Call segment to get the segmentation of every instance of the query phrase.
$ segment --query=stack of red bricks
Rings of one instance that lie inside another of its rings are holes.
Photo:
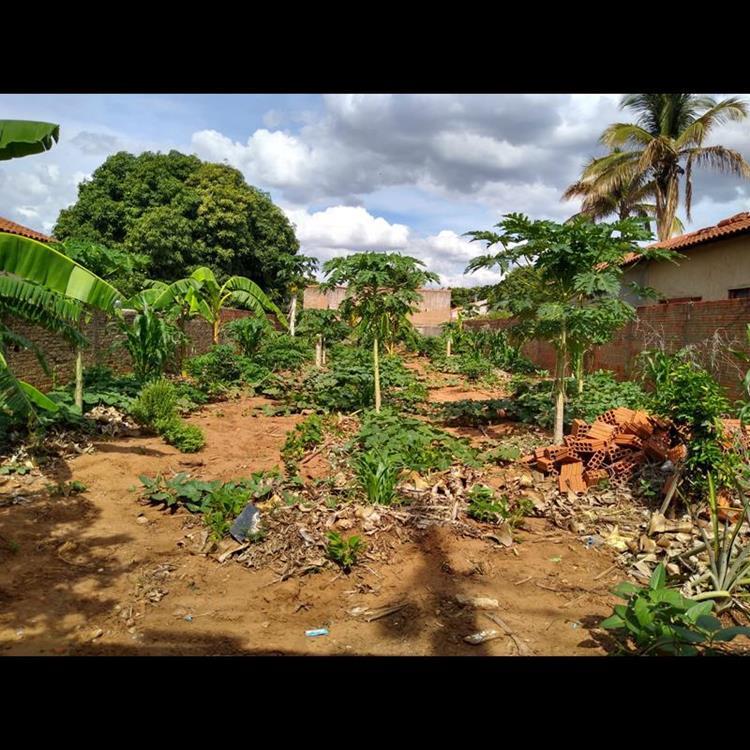
[[[662,462],[669,460],[676,462],[683,460],[687,455],[687,447],[666,421],[651,416],[646,412],[621,407],[607,411],[590,424],[582,420],[573,420],[571,433],[564,438],[564,444],[539,449],[523,459],[543,473],[557,476],[561,492],[585,493],[588,488],[604,480],[627,479],[639,465],[649,460]]]

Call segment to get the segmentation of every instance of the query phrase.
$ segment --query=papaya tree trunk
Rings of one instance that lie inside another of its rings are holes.
[[[295,336],[296,326],[297,296],[297,294],[295,293],[292,298],[290,307],[289,320],[289,328],[290,334],[293,338]]]
[[[446,356],[451,358],[452,354],[452,338],[450,335],[447,339],[446,344]]]
[[[316,367],[320,368],[322,365],[322,335],[318,333],[316,340],[315,357],[315,361]]]
[[[324,339],[322,342],[322,363],[325,367],[326,364],[327,358],[327,349]]]
[[[375,336],[373,343],[373,359],[375,398],[375,411],[380,413],[381,407],[380,369],[379,360],[379,347],[378,338]]]
[[[565,392],[565,376],[567,353],[567,342],[565,329],[563,329],[560,342],[556,348],[555,376],[554,383],[554,433],[553,442],[558,445],[563,443],[563,430],[564,414]]]
[[[76,349],[75,376],[75,392],[74,397],[75,405],[83,412],[83,368],[82,349],[79,345]]]

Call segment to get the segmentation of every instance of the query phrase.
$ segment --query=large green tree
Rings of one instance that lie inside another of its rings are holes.
[[[676,228],[675,219],[680,199],[680,183],[684,181],[684,201],[687,219],[691,221],[692,189],[692,171],[695,166],[704,166],[742,177],[750,177],[750,166],[739,152],[720,145],[706,145],[707,138],[716,128],[726,122],[743,120],[749,114],[746,101],[733,97],[718,101],[710,97],[693,94],[632,94],[624,96],[620,106],[636,115],[636,122],[613,123],[602,134],[600,142],[613,150],[607,155],[593,160],[585,167],[581,180],[586,190],[589,204],[601,198],[617,200],[618,193],[631,192],[638,203],[644,196],[640,189],[647,185],[654,200],[654,215],[659,241],[667,240]]]
[[[275,302],[287,301],[290,282],[290,258],[297,258],[299,247],[292,224],[266,193],[247,184],[239,171],[226,165],[201,162],[197,157],[171,151],[167,154],[146,152],[137,156],[124,152],[112,155],[80,186],[76,203],[61,212],[54,230],[56,238],[98,243],[110,248],[148,256],[147,277],[171,282],[200,266],[211,266],[220,278],[236,275],[248,277],[265,289]]]

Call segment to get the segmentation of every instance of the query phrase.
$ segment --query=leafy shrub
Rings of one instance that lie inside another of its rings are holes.
[[[341,567],[346,573],[356,564],[359,553],[364,550],[365,545],[361,537],[355,535],[345,539],[337,532],[332,531],[327,534],[328,542],[326,549],[326,556]]]
[[[316,408],[326,411],[354,412],[371,407],[374,403],[374,377],[372,367],[372,353],[366,349],[337,346],[331,348],[331,369],[311,371],[298,389],[288,395],[301,408]],[[427,391],[418,381],[413,372],[404,366],[402,360],[394,355],[386,355],[381,360],[381,383],[383,402],[399,407],[404,410],[411,410],[427,397]]]
[[[178,392],[175,386],[169,381],[163,378],[145,385],[139,397],[133,404],[130,414],[140,423],[154,430],[163,437],[166,442],[174,446],[182,452],[195,452],[201,449],[205,443],[205,437],[199,427],[186,424],[177,416]]]
[[[172,479],[166,480],[159,475],[154,478],[143,475],[139,477],[143,487],[142,496],[154,504],[162,504],[168,508],[184,507],[190,512],[203,514],[204,520],[212,530],[215,537],[220,538],[227,534],[232,523],[250,501],[266,498],[272,493],[279,476],[277,472],[254,472],[250,478],[224,483],[218,480],[209,482],[191,478],[185,473],[176,474]]]
[[[199,427],[192,425],[186,423],[178,417],[174,416],[166,420],[156,422],[154,426],[159,435],[169,444],[174,446],[180,451],[184,453],[192,453],[201,450],[205,444],[205,437],[203,432]]]
[[[177,392],[174,386],[169,380],[163,378],[144,385],[138,398],[133,402],[130,413],[138,422],[147,427],[156,428],[157,423],[165,423],[175,417],[178,398]]]
[[[227,324],[224,328],[225,333],[238,344],[243,355],[247,357],[252,357],[256,352],[260,346],[265,336],[269,334],[272,330],[267,318],[263,317],[247,317],[235,320]]]
[[[208,397],[205,392],[187,380],[181,380],[173,383],[177,398],[176,409],[181,413],[187,413],[209,402]]]
[[[730,411],[730,405],[720,386],[710,373],[699,365],[687,358],[687,352],[683,350],[672,355],[659,351],[643,352],[640,361],[644,379],[653,389],[651,396],[652,409],[658,414],[688,428],[691,434],[689,454],[685,462],[685,475],[697,491],[705,489],[708,472],[718,475],[721,485],[727,484],[731,476],[731,463],[735,457],[723,451],[721,446],[722,428],[718,419]]]
[[[750,628],[742,627],[723,628],[721,623],[712,613],[714,604],[711,600],[701,602],[683,597],[679,591],[666,587],[666,573],[662,563],[655,568],[647,588],[624,582],[619,584],[613,592],[627,603],[614,606],[614,614],[601,623],[602,628],[613,630],[625,648],[633,647],[640,655],[652,652],[671,654],[680,656],[698,654],[698,646],[710,646],[717,642],[731,641],[738,635],[750,635]]]
[[[319,334],[323,337],[326,344],[331,345],[344,340],[352,333],[351,327],[341,320],[337,310],[309,309],[301,312],[297,329],[298,335],[305,338],[313,345]]]
[[[565,406],[564,422],[568,426],[574,418],[578,418],[590,422],[607,410],[618,407],[625,407],[634,409],[649,408],[649,397],[638,384],[630,381],[618,382],[610,372],[600,371],[585,376],[583,393],[577,394],[576,381],[572,378],[566,379],[567,400]],[[506,408],[509,415],[523,422],[536,424],[545,428],[552,427],[554,420],[554,412],[551,406],[553,402],[553,382],[549,380],[532,380],[525,378],[515,378],[511,381],[512,395],[508,400]]]
[[[296,371],[302,368],[304,364],[314,358],[314,350],[308,341],[303,338],[273,332],[264,338],[260,346],[252,358],[254,362],[272,372],[291,371]]]
[[[401,415],[390,409],[384,409],[379,413],[372,411],[365,413],[355,444],[367,452],[373,451],[379,455],[392,457],[389,463],[420,472],[445,469],[457,461],[472,466],[479,466],[475,450],[465,441],[454,437],[420,420]]]
[[[230,345],[220,344],[212,347],[207,353],[187,359],[184,364],[185,371],[195,378],[200,388],[206,390],[210,395],[214,395],[216,391],[220,392],[228,386],[239,383],[242,375],[242,362],[239,354]]]
[[[389,505],[394,501],[396,494],[396,487],[402,468],[394,454],[375,449],[371,449],[357,455],[354,464],[357,480],[360,486],[364,491],[369,502],[374,504]]]
[[[306,452],[322,442],[325,428],[324,420],[318,414],[312,414],[288,432],[281,452],[288,474],[292,475],[296,473],[297,464]]]
[[[195,380],[198,388],[212,397],[224,395],[234,387],[244,384],[250,384],[257,385],[270,377],[270,370],[257,361],[238,353],[230,345],[215,345],[210,351],[205,354],[194,357],[185,362],[185,369]]]

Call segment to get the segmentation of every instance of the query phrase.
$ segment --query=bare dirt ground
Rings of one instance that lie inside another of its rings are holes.
[[[70,654],[135,655],[242,654],[353,655],[601,655],[612,644],[595,628],[615,602],[608,590],[622,577],[607,549],[586,549],[575,536],[541,519],[529,519],[511,548],[494,546],[489,541],[459,537],[448,527],[431,527],[414,542],[402,543],[392,564],[354,568],[348,576],[329,570],[274,584],[275,575],[191,552],[184,536],[201,523],[186,511],[171,513],[137,502],[139,475],[185,471],[203,478],[229,480],[278,465],[285,434],[301,417],[252,416],[253,408],[267,401],[247,398],[209,406],[189,419],[206,430],[207,446],[196,456],[185,456],[153,436],[97,441],[95,453],[78,456],[63,466],[54,481],[81,480],[89,489],[81,495],[51,497],[43,488],[52,477],[0,477],[0,498],[21,494],[13,503],[0,503],[0,653],[7,655]],[[462,639],[480,630],[503,628],[479,610],[458,606],[459,595],[498,599],[499,609],[490,611],[514,633],[473,647]],[[367,623],[360,610],[405,603],[404,609]],[[305,629],[328,627],[328,636],[305,637]],[[476,391],[473,398],[489,397]]]

